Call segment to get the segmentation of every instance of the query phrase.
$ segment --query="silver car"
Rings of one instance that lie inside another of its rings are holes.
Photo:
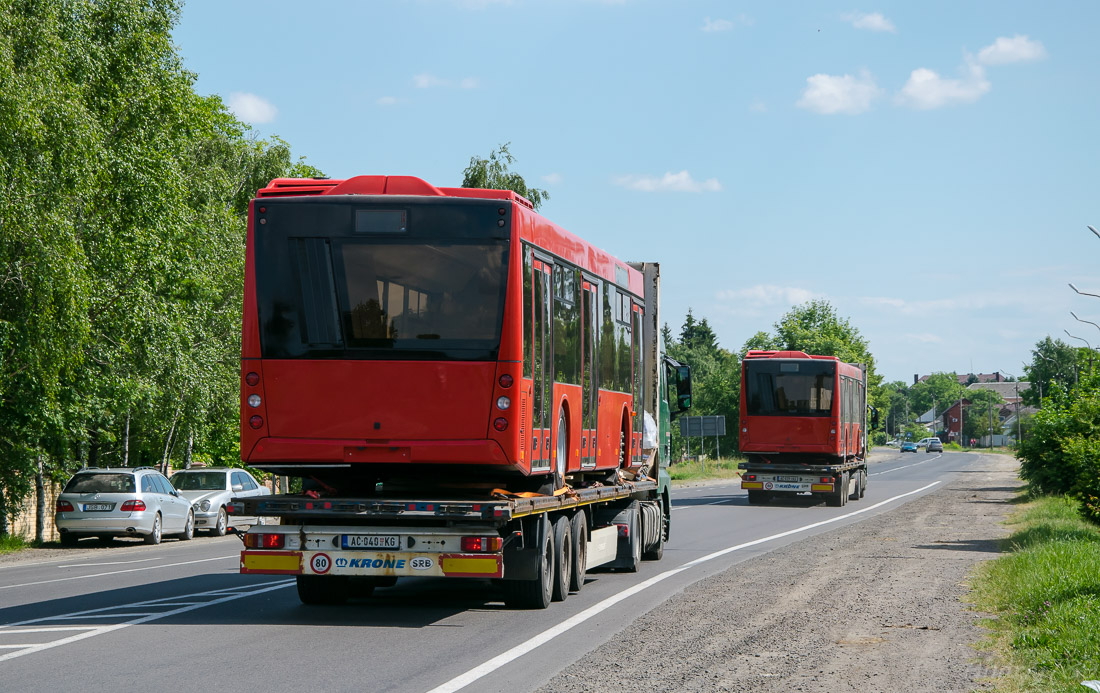
[[[196,520],[190,504],[159,471],[151,467],[131,468],[89,468],[79,471],[69,480],[56,502],[55,522],[63,545],[73,547],[82,537],[95,536],[104,541],[117,536],[142,536],[146,544],[159,544],[164,534],[176,535],[183,540],[192,539]]]
[[[228,516],[226,506],[233,497],[248,497],[270,494],[270,489],[258,483],[246,470],[231,468],[198,468],[178,471],[171,478],[172,483],[192,504],[197,529],[208,530],[214,535],[223,536],[229,527],[251,526],[260,522],[258,517]]]

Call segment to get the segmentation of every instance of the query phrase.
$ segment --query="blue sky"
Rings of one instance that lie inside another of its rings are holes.
[[[711,323],[722,346],[734,350],[805,300],[826,299],[868,339],[880,373],[893,381],[938,371],[1020,373],[1036,342],[1048,335],[1083,347],[1064,330],[1100,348],[1100,330],[1069,315],[1100,323],[1100,299],[1076,295],[1067,285],[1100,295],[1100,241],[1085,225],[1100,227],[1100,40],[1100,3],[981,1],[864,4],[630,0],[376,0],[357,2],[193,1],[185,5],[174,38],[201,94],[216,94],[262,137],[277,135],[332,178],[372,174],[414,175],[440,186],[457,186],[469,159],[510,141],[517,173],[551,194],[542,214],[621,258],[662,262],[664,319],[678,332],[688,308]]]

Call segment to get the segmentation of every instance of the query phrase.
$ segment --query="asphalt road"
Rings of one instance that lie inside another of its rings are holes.
[[[486,580],[409,579],[338,608],[300,605],[291,578],[238,575],[239,540],[235,537],[169,540],[157,547],[119,542],[109,549],[71,550],[47,560],[25,560],[0,564],[0,691],[35,690],[175,691],[217,690],[436,691],[532,691],[594,648],[614,638],[636,618],[691,583],[773,549],[872,518],[929,493],[969,467],[972,456],[964,455],[887,452],[872,454],[867,496],[838,509],[798,500],[751,507],[736,482],[676,489],[673,498],[672,538],[661,561],[644,563],[638,574],[591,572],[582,591],[542,611],[515,611],[505,608]]]

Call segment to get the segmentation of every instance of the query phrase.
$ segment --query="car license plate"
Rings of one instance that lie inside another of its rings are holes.
[[[798,483],[802,481],[801,477],[795,476],[777,476],[776,480],[780,482],[789,482]]]
[[[358,549],[362,548],[379,549],[397,549],[400,545],[399,537],[395,535],[343,535],[342,540],[342,548],[347,549]]]
[[[88,503],[84,505],[84,511],[109,511],[113,509],[113,504],[107,503]]]

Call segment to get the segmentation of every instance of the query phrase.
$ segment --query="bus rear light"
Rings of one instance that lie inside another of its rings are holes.
[[[253,415],[249,420],[250,427],[254,429],[258,429],[262,427],[264,422],[262,417],[258,415]]]
[[[460,543],[462,551],[467,553],[478,552],[496,552],[501,550],[503,541],[501,537],[497,536],[469,536],[462,537]]]
[[[500,432],[504,432],[508,427],[508,422],[506,418],[502,417],[499,417],[494,420],[493,425],[496,430]]]
[[[502,410],[506,410],[510,408],[511,400],[506,396],[500,396],[496,401],[496,405],[498,409]]]
[[[247,401],[248,405],[253,408],[258,408],[261,403],[261,399],[260,395],[256,394],[252,394],[248,396]]]
[[[55,512],[70,512],[75,510],[74,506],[68,501],[64,500],[58,499],[55,508]]]
[[[245,382],[250,386],[254,386],[258,385],[260,381],[260,377],[258,373],[254,372],[249,372],[245,377]]]
[[[249,533],[244,536],[244,541],[246,548],[267,549],[280,549],[285,547],[285,535],[273,533]]]
[[[499,379],[498,382],[501,388],[510,388],[513,383],[513,377],[509,374],[502,374]]]
[[[127,500],[120,507],[120,511],[125,512],[138,512],[146,510],[146,504],[141,500]]]

